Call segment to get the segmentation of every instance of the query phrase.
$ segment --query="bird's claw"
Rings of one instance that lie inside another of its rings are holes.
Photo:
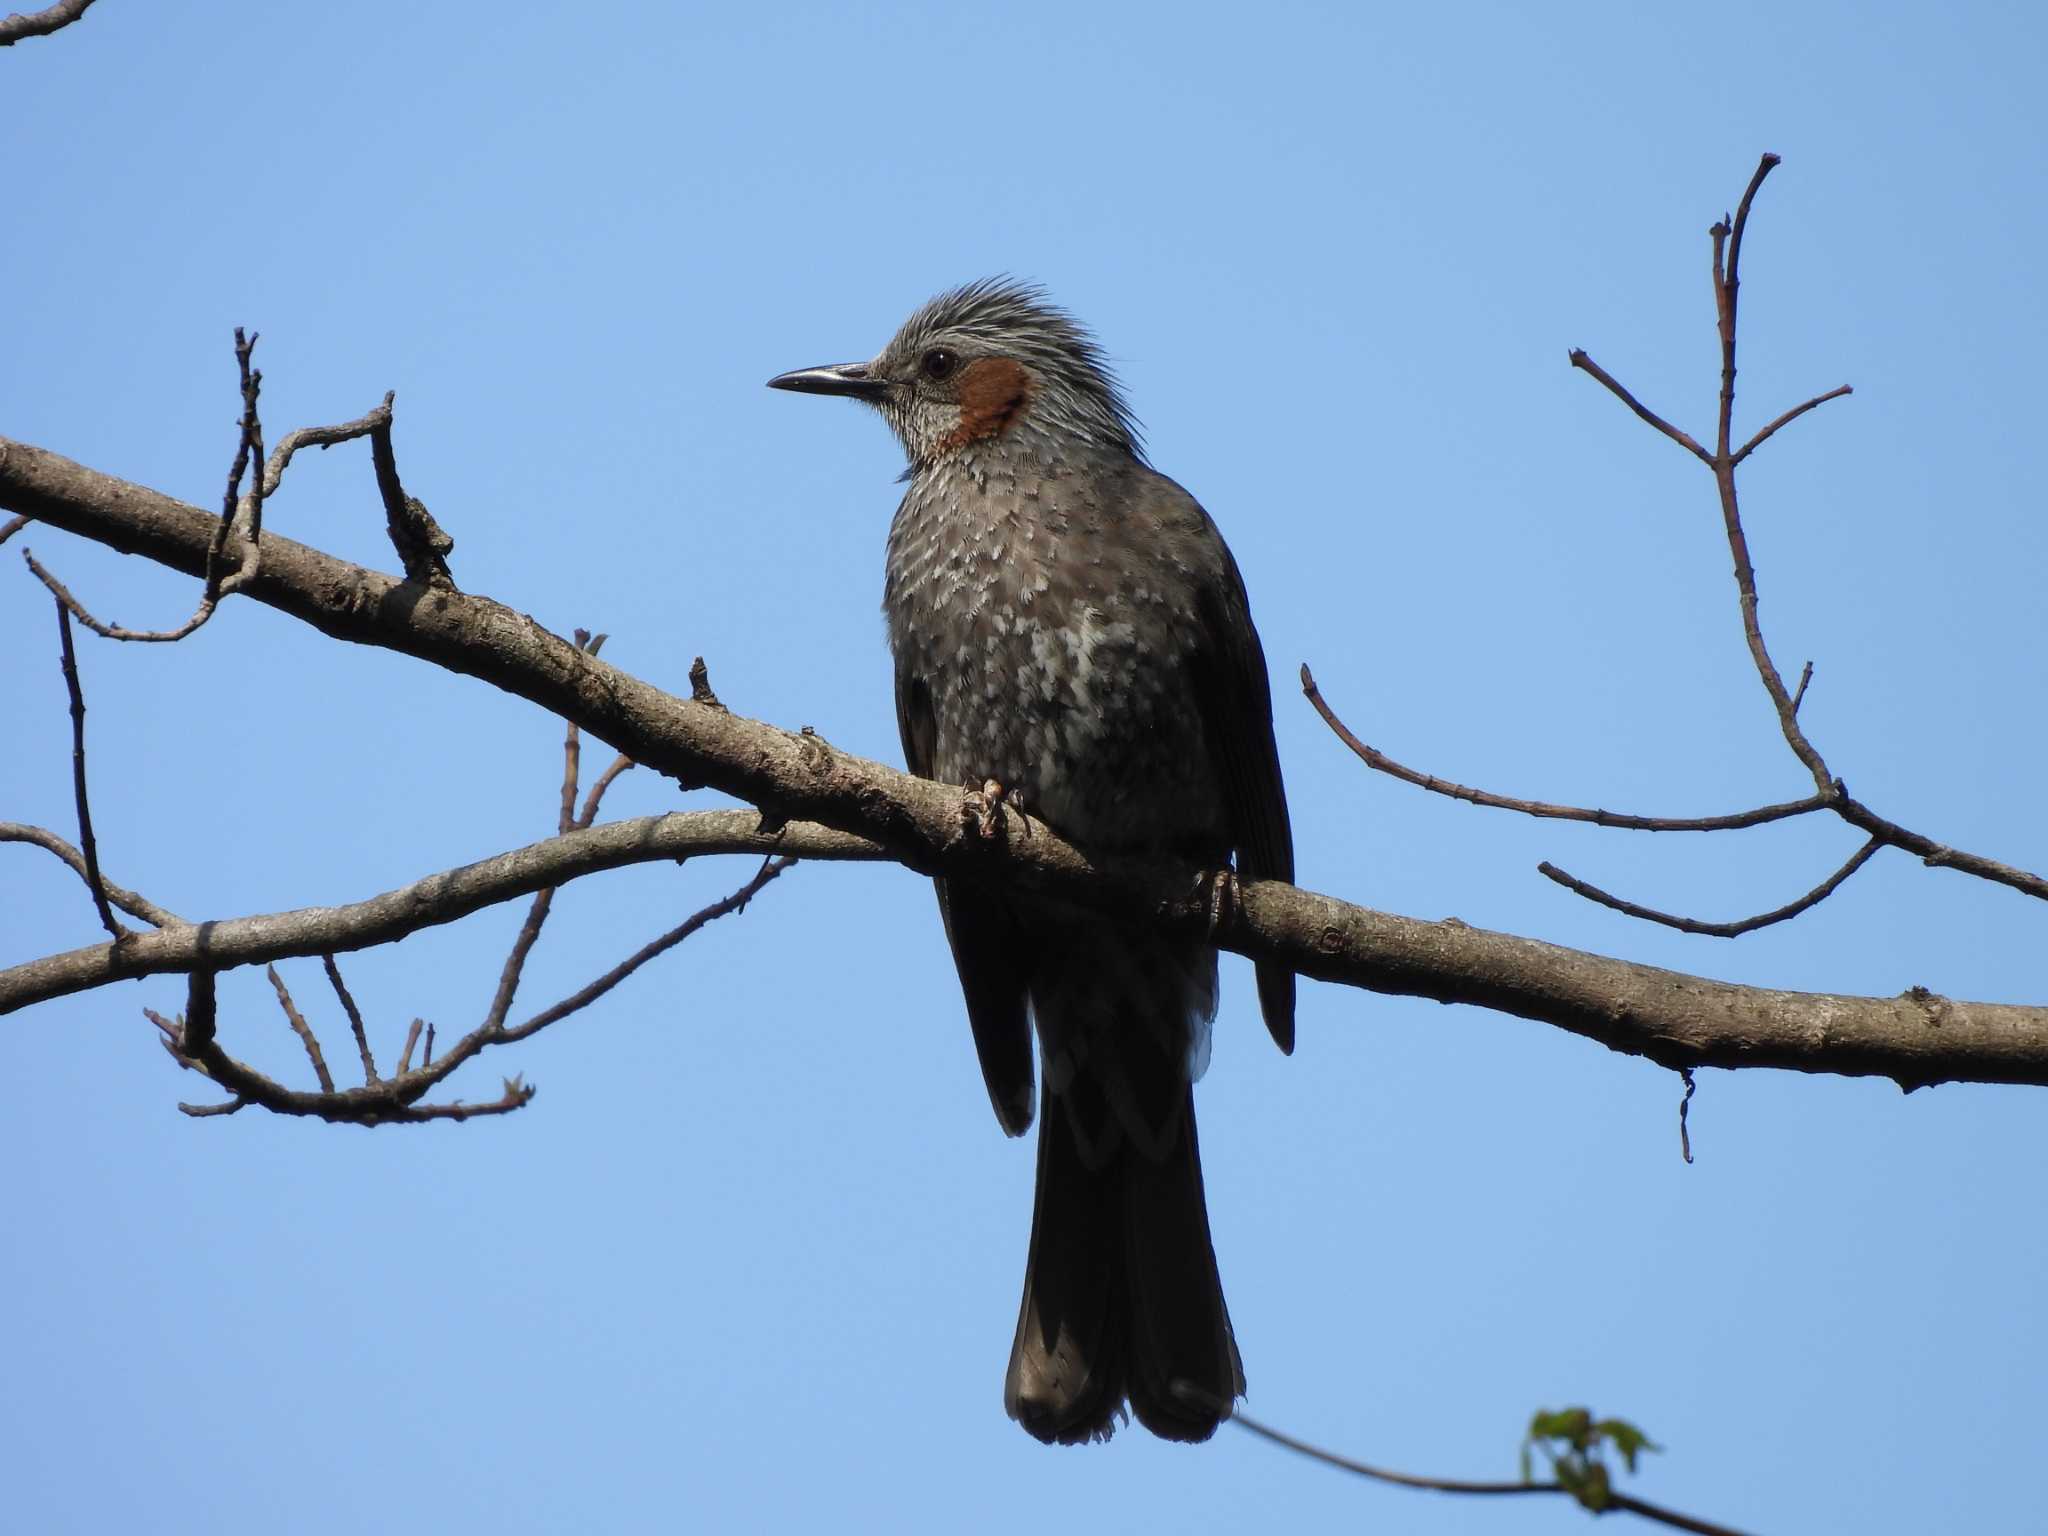
[[[977,787],[971,780],[963,786],[964,791],[960,814],[963,832],[970,831],[982,841],[996,841],[1002,836],[1004,823],[1002,811],[1009,792],[999,781],[989,777]]]
[[[1199,875],[1196,883],[1198,895],[1207,885],[1208,917],[1208,935],[1213,940],[1230,925],[1242,908],[1242,893],[1239,878],[1235,870],[1227,865],[1217,870]]]

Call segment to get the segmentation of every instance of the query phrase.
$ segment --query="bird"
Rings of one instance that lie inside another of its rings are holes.
[[[883,600],[902,746],[910,772],[1008,803],[1094,851],[1183,860],[1222,879],[1293,880],[1293,848],[1264,655],[1238,567],[1217,526],[1191,494],[1151,466],[1121,385],[1093,334],[1031,284],[995,277],[944,292],[916,311],[872,360],[783,372],[770,388],[855,399],[876,408],[904,447],[907,485],[887,536]],[[936,892],[987,1091],[1002,1130],[1019,1137],[1038,1115],[1036,1190],[1023,1293],[1003,1397],[1008,1415],[1043,1443],[1105,1441],[1130,1412],[1156,1436],[1206,1441],[1246,1389],[1208,1224],[1192,1090],[1207,1065],[1218,991],[1215,945],[987,883],[939,878]],[[1283,1053],[1294,1049],[1295,974],[1282,965],[1259,964],[1255,977],[1264,1023]]]

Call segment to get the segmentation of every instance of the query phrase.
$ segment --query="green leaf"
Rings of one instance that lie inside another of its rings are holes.
[[[1581,1449],[1591,1424],[1590,1410],[1582,1408],[1571,1408],[1564,1410],[1540,1410],[1532,1417],[1529,1433],[1530,1439],[1557,1439],[1564,1440]]]
[[[1623,1419],[1612,1418],[1603,1420],[1592,1426],[1594,1435],[1608,1439],[1622,1457],[1628,1470],[1632,1475],[1637,1469],[1637,1456],[1644,1451],[1656,1452],[1662,1449],[1638,1427]]]

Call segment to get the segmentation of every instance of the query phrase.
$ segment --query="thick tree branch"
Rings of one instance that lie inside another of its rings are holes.
[[[95,0],[60,0],[60,2],[34,12],[10,14],[0,20],[0,47],[10,46],[26,38],[50,35],[81,19]]]
[[[579,859],[610,865],[717,850],[886,859],[960,880],[1014,880],[1091,908],[1133,914],[1190,934],[1210,932],[1211,911],[1189,869],[1095,859],[1009,807],[1010,834],[993,843],[962,835],[959,792],[643,683],[493,600],[376,573],[270,534],[260,572],[245,594],[338,638],[397,651],[488,681],[578,725],[636,761],[688,783],[708,785],[760,805],[774,835],[750,812],[732,812],[721,831],[688,816],[588,830],[447,874],[359,907],[225,921],[160,933],[31,962],[0,974],[0,1011],[136,974],[236,965],[361,947],[574,877]],[[1227,948],[1319,978],[1384,992],[1476,1004],[1554,1025],[1668,1066],[1760,1066],[1891,1077],[1910,1087],[1949,1079],[2048,1084],[2048,1008],[1950,1001],[1920,990],[1899,998],[1855,998],[1735,986],[1500,934],[1383,914],[1273,882],[1251,882],[1216,938]],[[0,439],[0,506],[182,571],[201,571],[217,518],[158,493],[103,475],[40,449]]]

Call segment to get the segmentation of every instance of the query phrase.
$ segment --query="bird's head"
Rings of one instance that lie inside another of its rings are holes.
[[[1139,454],[1138,432],[1116,381],[1092,336],[1070,316],[1048,302],[1037,288],[1005,278],[973,283],[935,298],[912,315],[872,361],[794,370],[769,380],[770,388],[853,397],[877,406],[901,441],[914,470],[938,464],[978,445],[1068,439]]]

